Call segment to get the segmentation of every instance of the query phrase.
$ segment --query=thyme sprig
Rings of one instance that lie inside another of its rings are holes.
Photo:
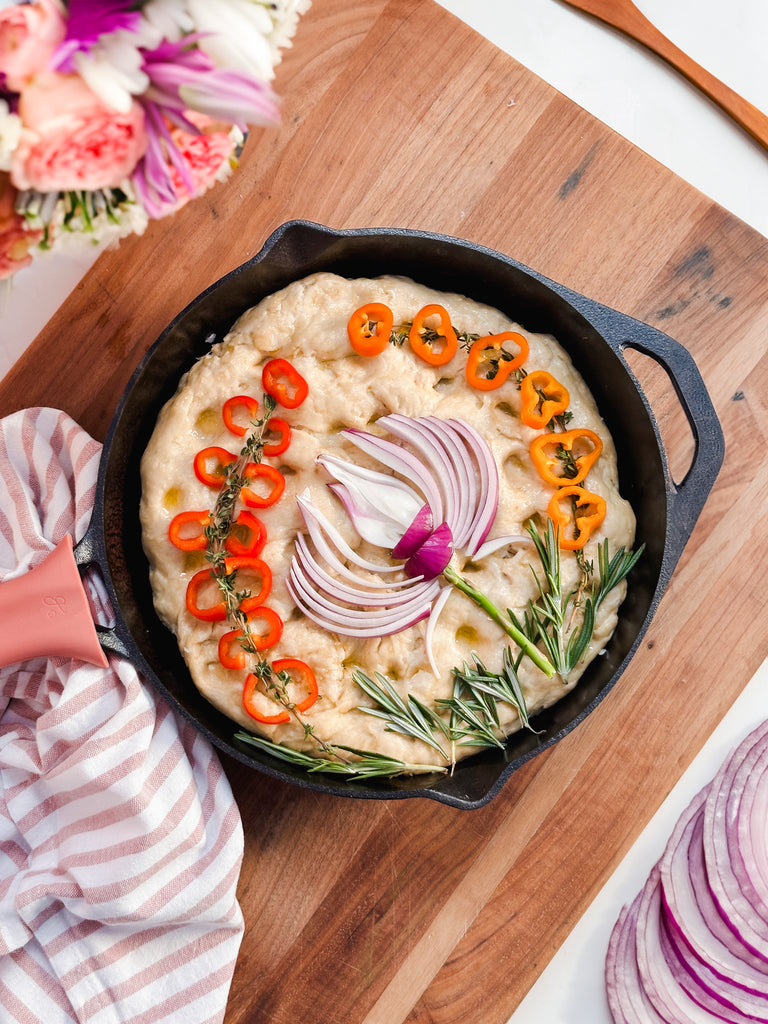
[[[625,579],[639,559],[644,549],[644,544],[635,552],[621,547],[611,557],[607,538],[598,548],[598,581],[591,580],[593,566],[581,562],[582,576],[578,588],[565,592],[562,582],[558,532],[550,519],[543,538],[532,523],[528,523],[528,530],[536,547],[542,567],[543,576],[533,570],[538,592],[537,600],[529,600],[522,623],[510,611],[510,616],[518,628],[534,641],[541,644],[563,680],[567,681],[584,654],[593,636],[598,609],[609,593]],[[576,612],[581,609],[581,623],[574,627]],[[592,591],[583,597],[591,585]]]
[[[391,329],[389,343],[396,347],[402,347],[409,338],[410,330],[413,325],[412,321],[404,321]],[[456,332],[456,336],[460,345],[465,348],[471,347],[472,343],[482,336],[469,332]],[[422,332],[422,338],[428,343],[437,343],[444,340],[440,334],[432,328],[425,326]]]
[[[237,589],[237,570],[226,571],[226,542],[230,534],[241,489],[247,483],[246,468],[249,464],[262,462],[268,422],[277,405],[275,397],[265,393],[262,399],[264,415],[253,421],[237,458],[226,467],[224,480],[211,513],[209,523],[205,530],[207,544],[206,557],[211,565],[211,572],[224,599],[228,620],[232,627],[241,630],[240,647],[254,659],[252,670],[271,699],[286,709],[301,726],[306,736],[315,739],[321,751],[326,749],[324,742],[315,737],[313,728],[301,717],[289,695],[288,686],[291,681],[289,673],[282,671],[276,672],[258,650],[249,621],[241,606],[243,601],[250,596],[250,591]]]

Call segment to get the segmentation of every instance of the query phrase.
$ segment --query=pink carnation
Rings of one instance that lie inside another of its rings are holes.
[[[0,9],[0,72],[5,74],[7,87],[18,92],[37,74],[46,70],[51,56],[65,37],[66,29],[62,7],[58,0],[39,0],[29,4],[18,4]]]
[[[22,93],[18,105],[23,127],[20,143],[13,156],[11,174],[14,185],[21,190],[30,188],[42,191],[94,190],[119,186],[131,173],[146,149],[147,138],[142,108],[136,101],[125,114],[107,106],[77,75],[60,75],[51,73],[39,76]]]
[[[42,240],[43,231],[25,229],[23,218],[15,212],[14,205],[17,193],[11,184],[8,174],[0,174],[0,279],[7,278],[20,269],[30,264],[33,258],[30,249]]]
[[[182,205],[191,198],[200,195],[213,185],[217,177],[232,155],[233,143],[227,131],[211,131],[209,118],[187,111],[186,116],[201,129],[202,134],[192,134],[175,127],[171,131],[171,138],[186,165],[186,183],[178,167],[172,165],[169,169],[174,190]]]

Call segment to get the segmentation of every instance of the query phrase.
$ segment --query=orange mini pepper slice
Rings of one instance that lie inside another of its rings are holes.
[[[301,405],[306,398],[309,390],[307,382],[291,363],[283,358],[275,358],[268,361],[262,369],[262,384],[265,391],[269,394],[283,407],[293,409]]]
[[[225,544],[226,549],[233,555],[250,556],[256,556],[260,555],[266,543],[267,533],[265,525],[248,510],[241,510],[235,521]]]
[[[294,658],[284,658],[272,661],[272,669],[277,673],[286,673],[290,676],[293,683],[307,690],[307,696],[301,701],[296,703],[296,711],[304,712],[314,705],[318,698],[318,686],[314,672],[305,662]]]
[[[546,483],[556,487],[579,484],[583,481],[601,453],[603,445],[599,436],[588,428],[576,428],[568,431],[543,434],[534,439],[529,449],[532,460],[539,474]]]
[[[558,489],[548,503],[548,515],[559,529],[559,543],[561,548],[568,550],[579,550],[583,548],[590,535],[600,526],[606,516],[606,502],[602,497],[587,491],[577,486],[569,486]]]
[[[284,420],[280,418],[272,417],[267,424],[267,432],[269,439],[264,442],[262,451],[265,456],[275,456],[284,453],[290,445],[292,434],[290,425]]]
[[[256,491],[250,486],[242,486],[240,494],[241,498],[245,505],[251,508],[266,508],[276,503],[283,494],[285,487],[285,478],[279,470],[270,465],[262,463],[248,463],[244,475],[249,482],[265,481],[269,487],[265,495]]]
[[[519,368],[528,357],[529,349],[527,339],[519,333],[510,331],[481,337],[474,342],[470,348],[465,369],[466,380],[475,389],[488,391],[497,389],[505,382],[511,372]],[[513,342],[518,348],[517,355],[511,355],[504,347],[504,342]]]
[[[258,411],[258,401],[249,395],[237,395],[227,399],[222,406],[222,417],[225,425],[230,432],[241,437],[245,435],[249,424],[244,425],[237,421],[238,410],[245,409],[250,422],[256,418]]]
[[[430,304],[423,307],[415,316],[409,332],[409,342],[416,355],[429,364],[435,366],[441,366],[447,364],[454,356],[458,347],[458,340],[450,321],[450,317],[446,309],[438,304]],[[424,325],[424,320],[434,316],[439,317],[439,324],[434,333],[442,340],[442,344],[436,346],[434,338],[430,337]]]
[[[244,709],[252,718],[261,723],[268,724],[278,724],[290,721],[290,713],[286,709],[274,715],[266,715],[260,711],[255,702],[255,697],[260,693],[259,686],[260,679],[253,673],[249,673],[245,681],[242,698]]]
[[[185,511],[178,514],[174,517],[169,525],[168,533],[169,541],[182,551],[206,550],[207,544],[205,529],[210,523],[210,514],[208,510],[200,511]]]
[[[221,447],[215,446],[210,446],[198,452],[193,461],[193,466],[195,474],[200,481],[210,487],[220,488],[224,482],[227,466],[236,461],[237,456]]]
[[[552,419],[566,411],[570,402],[569,392],[552,374],[543,370],[536,370],[528,373],[521,382],[521,419],[524,424],[535,429],[544,429]]]
[[[358,354],[369,357],[380,354],[388,345],[393,325],[393,313],[387,305],[382,303],[372,302],[356,310],[349,319],[347,326],[348,337],[352,347]]]

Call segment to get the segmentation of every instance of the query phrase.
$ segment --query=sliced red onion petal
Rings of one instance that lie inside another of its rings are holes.
[[[734,877],[746,899],[756,910],[763,920],[768,920],[768,887],[765,880],[766,836],[766,817],[768,754],[768,746],[764,743],[758,743],[745,760],[734,778],[731,792],[726,802],[726,821],[733,824],[727,831],[729,849]]]
[[[365,540],[375,545],[389,549],[393,547],[423,505],[423,501],[412,488],[396,477],[352,464],[331,456],[320,455],[317,460],[337,482],[328,486],[341,500],[350,519],[359,535]]]
[[[500,488],[498,468],[492,452],[486,441],[472,426],[458,418],[454,423],[454,429],[461,433],[468,442],[469,449],[475,457],[480,471],[480,485],[479,492],[481,499],[477,506],[477,512],[472,524],[471,532],[465,546],[470,556],[476,556],[480,547],[490,531],[497,513]]]
[[[433,646],[434,634],[439,617],[449,598],[454,591],[451,586],[444,586],[432,606],[425,632],[425,646],[428,660],[433,673],[437,677],[439,677],[439,673],[434,656]]]
[[[442,503],[439,508],[433,507],[433,522],[447,521],[450,525],[455,519],[455,497],[454,488],[450,485],[451,475],[445,451],[435,440],[431,434],[414,427],[418,420],[398,414],[388,414],[377,421],[394,436],[406,443],[417,452],[422,462],[430,471],[438,489]]]
[[[343,483],[329,483],[328,488],[340,501],[350,521],[361,539],[377,547],[390,550],[402,535],[405,527],[388,516],[385,510],[378,514],[375,509],[363,505],[355,494],[350,491]]]
[[[746,783],[741,806],[742,811],[737,822],[737,843],[743,867],[763,902],[768,902],[768,843],[766,839],[765,831],[768,820],[768,771],[765,766],[768,756],[768,745],[758,764]]]
[[[432,513],[428,504],[424,504],[391,552],[392,557],[396,559],[405,559],[411,556],[432,531],[433,527]]]
[[[408,579],[395,582],[402,585],[397,589],[391,587],[387,589],[354,586],[330,574],[319,562],[311,551],[303,535],[297,535],[295,543],[295,559],[310,580],[315,581],[318,589],[341,600],[360,605],[379,606],[389,606],[400,600],[399,595],[413,593],[418,584],[423,584],[423,580]]]
[[[359,448],[396,472],[400,473],[419,488],[433,511],[434,521],[442,521],[440,493],[432,477],[413,453],[393,442],[355,429],[348,429],[341,432],[344,436]]]
[[[659,945],[671,977],[682,992],[707,1013],[706,1019],[727,1021],[731,1024],[766,1024],[764,1008],[758,1005],[758,998],[739,992],[717,977],[681,943],[677,945],[670,934],[661,910],[658,924],[659,936]],[[738,1003],[751,1003],[751,1013],[743,1012]]]
[[[415,588],[413,592],[399,593],[394,596],[394,601],[384,608],[366,608],[342,606],[326,592],[319,589],[311,576],[294,560],[291,564],[289,572],[294,581],[305,591],[314,595],[314,601],[318,607],[328,612],[338,612],[351,623],[357,620],[390,620],[395,614],[407,615],[415,606],[419,607],[423,605],[425,598],[436,593],[437,587],[430,581]]]
[[[658,867],[654,867],[642,892],[639,905],[636,936],[638,971],[644,990],[659,1014],[670,1024],[712,1024],[712,1015],[697,1003],[680,987],[664,955],[660,935],[660,891]]]
[[[768,1005],[763,997],[745,991],[726,978],[721,977],[713,971],[710,965],[697,957],[685,943],[676,929],[671,926],[662,904],[661,911],[660,944],[670,970],[677,983],[693,1000],[712,1014],[714,1018],[726,1020],[734,1024],[766,1024]]]
[[[453,554],[452,533],[447,523],[442,523],[433,531],[406,562],[404,567],[407,575],[412,576],[419,576],[429,580],[439,576],[448,564]]]
[[[733,868],[733,852],[730,837],[733,830],[733,818],[729,818],[729,803],[738,803],[744,783],[742,768],[747,771],[757,756],[768,732],[768,721],[764,726],[750,734],[724,763],[712,783],[707,799],[704,818],[703,844],[709,881],[713,896],[721,914],[743,943],[764,960],[768,960],[768,921],[765,916],[768,909],[753,905],[742,890]]]
[[[323,532],[343,556],[361,568],[374,572],[381,573],[396,572],[401,566],[376,563],[361,557],[346,541],[340,533],[314,504],[309,498],[305,492],[296,499],[306,525],[312,539],[329,562],[333,563],[335,568],[341,567],[340,571],[344,571],[343,563],[329,553],[330,549],[325,545],[326,550],[321,550],[321,542],[317,540]]]
[[[353,627],[343,622],[334,621],[331,617],[323,616],[309,604],[305,603],[289,579],[286,583],[286,587],[295,604],[305,615],[319,626],[329,632],[360,639],[372,639],[395,634],[409,628],[428,616],[429,612],[426,608],[423,613],[415,616],[407,622],[398,620],[389,626],[365,624],[358,627]]]
[[[490,539],[477,548],[472,557],[479,561],[503,547],[508,546],[517,546],[525,544],[532,544],[531,536],[518,534],[519,535],[506,535]]]
[[[393,609],[389,617],[383,616],[375,620],[371,615],[367,615],[359,622],[351,622],[342,608],[327,611],[318,607],[316,596],[311,588],[307,589],[291,572],[286,582],[287,589],[295,603],[307,616],[323,628],[340,634],[360,638],[369,638],[386,636],[405,630],[429,615],[431,600],[425,601],[423,605],[406,614],[400,609]]]
[[[414,428],[433,438],[444,454],[446,473],[445,491],[450,493],[452,513],[445,517],[454,534],[456,546],[461,549],[465,548],[470,523],[475,511],[478,499],[478,482],[470,455],[464,446],[458,442],[449,420],[442,421],[434,417],[424,417],[414,421]]]

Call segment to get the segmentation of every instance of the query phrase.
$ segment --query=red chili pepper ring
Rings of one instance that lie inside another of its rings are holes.
[[[283,407],[293,409],[301,405],[308,395],[308,385],[306,381],[290,362],[282,358],[276,358],[268,361],[262,369],[262,383],[264,390],[274,398]]]

